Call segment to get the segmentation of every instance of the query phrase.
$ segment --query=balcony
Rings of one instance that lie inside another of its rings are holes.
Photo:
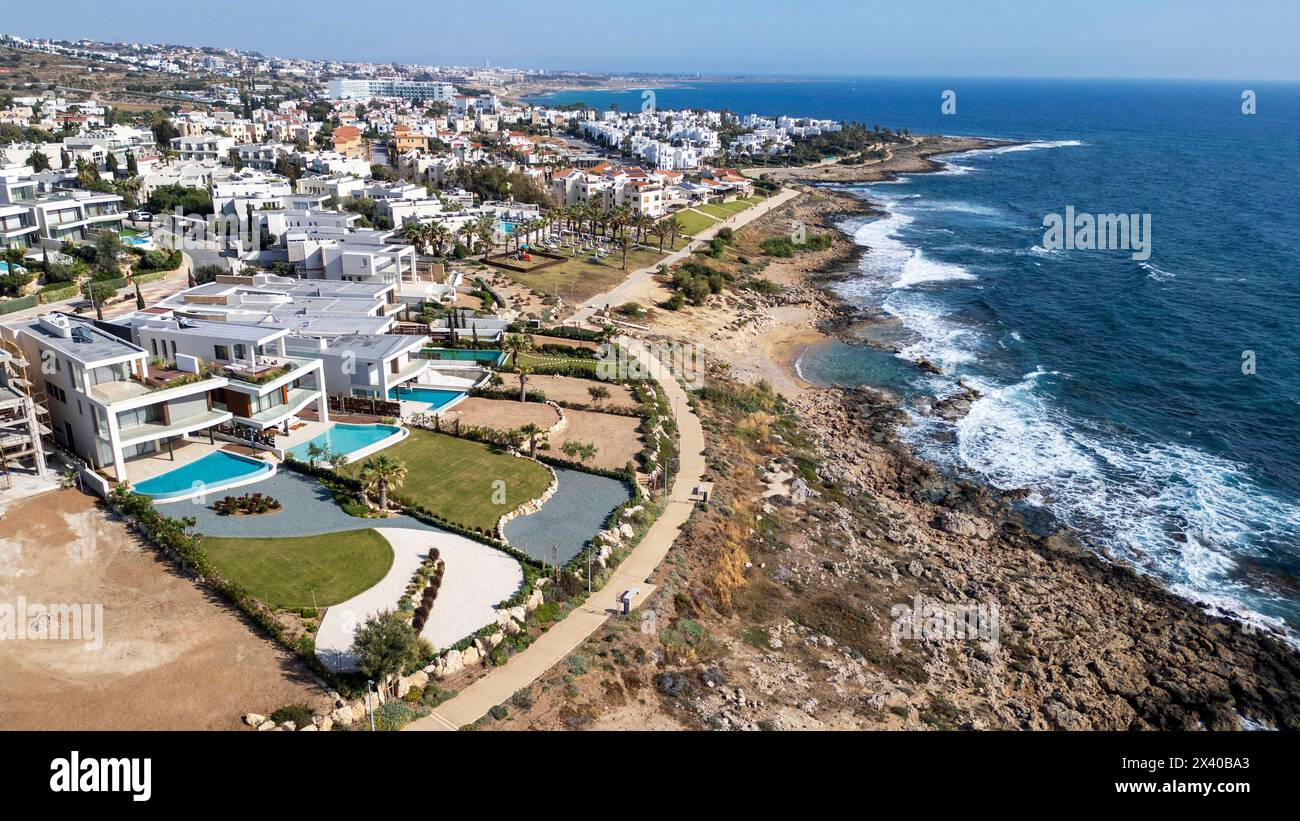
[[[233,381],[236,389],[246,386],[263,386],[286,376],[291,376],[296,379],[315,367],[319,360],[285,356],[276,356],[257,354],[252,363],[244,362],[233,362],[215,369],[216,373]]]
[[[413,359],[404,367],[400,369],[395,373],[390,370],[386,372],[387,384],[390,388],[409,381],[413,379],[429,368],[429,360]]]
[[[126,446],[163,438],[182,435],[228,422],[233,418],[231,412],[213,409],[208,410],[166,423],[160,422],[146,422],[119,429],[119,445]]]
[[[263,429],[276,425],[301,411],[309,404],[317,399],[321,395],[317,389],[295,388],[288,391],[287,401],[278,405],[255,412],[248,418],[235,416],[236,421],[252,424]]]

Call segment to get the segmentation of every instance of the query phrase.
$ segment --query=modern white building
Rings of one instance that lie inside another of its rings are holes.
[[[330,99],[361,99],[375,97],[395,97],[411,100],[421,100],[429,103],[438,102],[451,103],[456,95],[456,89],[450,83],[406,80],[395,78],[380,78],[376,79],[335,79],[328,82],[328,95]]]
[[[173,356],[174,368],[150,365],[150,355],[143,349],[90,320],[68,314],[54,313],[6,324],[1,332],[22,350],[29,362],[39,363],[54,437],[58,444],[96,468],[110,469],[117,482],[131,478],[130,461],[167,451],[188,437],[212,438],[212,428],[231,422],[233,413],[214,406],[213,392],[229,385],[227,377],[204,374],[195,360]]]

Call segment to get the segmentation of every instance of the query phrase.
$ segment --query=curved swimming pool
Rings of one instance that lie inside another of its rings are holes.
[[[299,444],[287,449],[284,453],[300,461],[310,461],[310,445],[326,448],[333,454],[346,454],[352,461],[374,452],[394,443],[406,435],[406,430],[398,426],[385,424],[366,424],[334,423],[329,429],[308,441]],[[389,439],[393,440],[384,444]]]
[[[178,501],[199,495],[212,493],[251,483],[268,477],[276,471],[274,465],[252,458],[223,451],[214,451],[186,465],[143,481],[132,487],[135,493],[151,497],[156,502]]]
[[[389,399],[395,400],[425,403],[429,404],[429,411],[440,411],[455,403],[465,396],[466,392],[462,390],[442,389],[423,386],[411,387],[405,386],[389,389]]]

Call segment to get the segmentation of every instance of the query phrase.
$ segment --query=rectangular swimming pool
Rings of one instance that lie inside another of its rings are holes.
[[[427,403],[430,411],[438,411],[452,404],[465,395],[465,391],[420,386],[410,387],[404,385],[389,390],[389,399]]]
[[[309,451],[312,444],[328,449],[331,454],[339,453],[351,456],[403,432],[401,428],[395,425],[334,423],[329,429],[306,442],[301,443],[286,450],[286,454],[300,461],[309,461],[310,457]]]
[[[505,351],[495,350],[485,350],[442,348],[422,348],[422,352],[434,360],[476,362],[498,367],[504,360],[506,356]]]
[[[158,501],[173,501],[202,494],[208,494],[270,476],[276,470],[272,464],[255,459],[223,451],[214,451],[186,465],[143,481],[132,488],[137,494],[149,496]]]

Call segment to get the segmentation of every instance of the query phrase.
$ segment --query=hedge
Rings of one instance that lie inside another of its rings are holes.
[[[48,287],[40,292],[40,303],[45,304],[61,301],[77,296],[80,292],[80,287],[76,284],[71,284],[57,283],[57,287]]]
[[[0,303],[0,315],[2,315],[21,310],[34,307],[39,304],[39,299],[37,295],[33,294],[28,296],[11,299]]]

